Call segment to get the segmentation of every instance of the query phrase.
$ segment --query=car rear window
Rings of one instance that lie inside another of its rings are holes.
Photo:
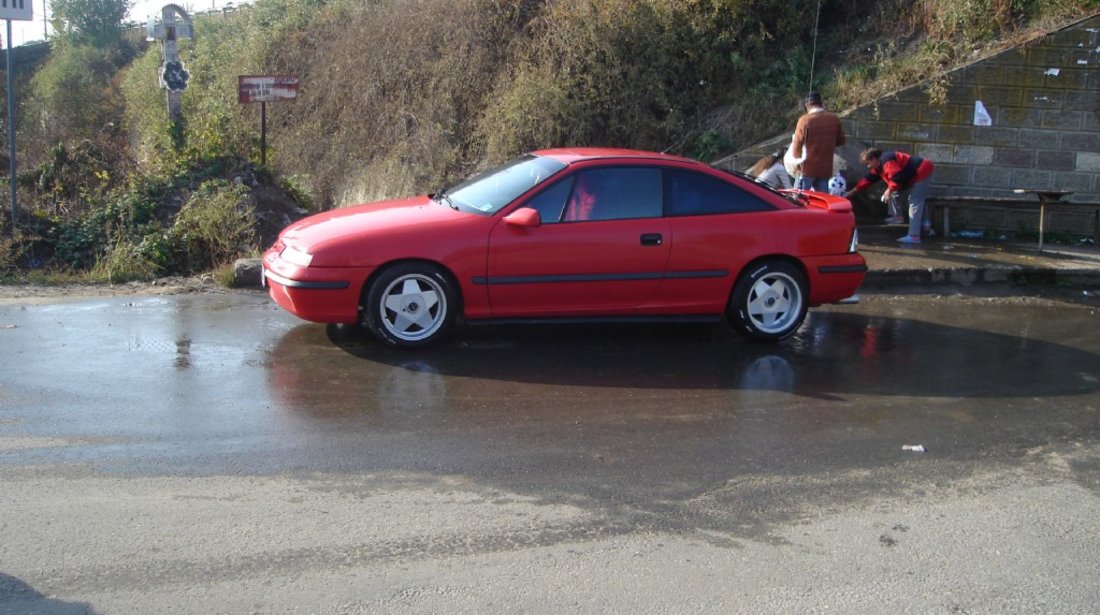
[[[739,213],[773,210],[774,207],[756,196],[727,182],[703,173],[673,169],[669,174],[669,199],[667,216],[680,216]]]

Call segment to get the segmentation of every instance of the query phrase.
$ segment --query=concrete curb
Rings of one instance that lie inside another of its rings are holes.
[[[1030,285],[1083,286],[1100,286],[1100,269],[1061,269],[1049,267],[1015,266],[986,266],[976,267],[909,269],[889,269],[868,271],[863,287],[885,289],[902,286],[924,286],[947,285],[970,286],[987,284]]]

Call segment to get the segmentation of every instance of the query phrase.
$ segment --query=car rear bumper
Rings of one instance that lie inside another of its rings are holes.
[[[809,279],[810,291],[810,306],[839,302],[853,296],[862,284],[866,275],[867,267],[865,259],[858,253],[808,258],[804,259]]]

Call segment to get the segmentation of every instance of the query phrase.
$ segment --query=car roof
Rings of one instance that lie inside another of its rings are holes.
[[[641,150],[604,147],[578,147],[574,148],[559,148],[540,150],[532,152],[536,156],[551,158],[567,164],[588,160],[611,158],[631,158],[683,162],[698,164],[702,163],[682,156]]]

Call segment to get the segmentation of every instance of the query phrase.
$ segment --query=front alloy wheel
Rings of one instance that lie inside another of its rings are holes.
[[[450,281],[438,268],[425,264],[406,264],[395,266],[383,272],[369,287],[364,313],[364,325],[382,341],[392,346],[402,348],[415,348],[430,344],[444,334],[452,322],[454,301]]]

